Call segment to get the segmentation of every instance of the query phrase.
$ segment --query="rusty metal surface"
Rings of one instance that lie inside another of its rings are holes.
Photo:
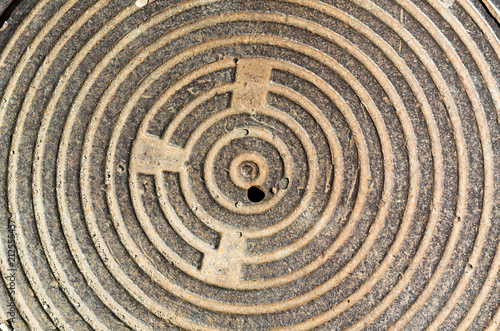
[[[0,330],[40,330],[500,330],[500,190],[500,37],[497,3],[462,0],[334,0],[227,1],[211,0],[49,0],[24,0],[5,10],[0,34]],[[0,13],[10,1],[0,2]]]

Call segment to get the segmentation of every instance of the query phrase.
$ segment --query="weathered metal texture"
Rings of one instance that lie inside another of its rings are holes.
[[[327,0],[233,1],[27,0],[16,3],[0,33],[0,318],[0,326],[23,330],[279,330],[435,330],[500,329],[500,221],[499,217],[500,171],[500,34],[494,2],[418,0]]]

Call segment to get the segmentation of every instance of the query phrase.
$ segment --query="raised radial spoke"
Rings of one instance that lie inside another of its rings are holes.
[[[178,147],[170,146],[163,140],[157,137],[149,135],[144,135],[135,141],[133,147],[130,168],[132,172],[138,173],[149,174],[153,175],[163,171],[168,172],[179,172],[187,160],[187,156],[184,149]]]
[[[238,60],[237,65],[236,77],[231,106],[238,110],[252,111],[267,105],[267,87],[270,81],[272,68],[269,65],[265,59],[258,59],[250,58],[248,59],[242,59]]]

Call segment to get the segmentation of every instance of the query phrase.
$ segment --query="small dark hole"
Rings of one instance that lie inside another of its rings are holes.
[[[238,62],[238,58],[234,58],[233,60],[236,65]]]
[[[255,203],[260,202],[265,199],[265,193],[261,188],[254,186],[253,186],[248,189],[247,194],[248,198],[250,201]]]

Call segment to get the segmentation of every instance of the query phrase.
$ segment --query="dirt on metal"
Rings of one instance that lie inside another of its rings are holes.
[[[185,0],[0,0],[0,330],[489,330],[500,330],[500,8],[493,0]]]

